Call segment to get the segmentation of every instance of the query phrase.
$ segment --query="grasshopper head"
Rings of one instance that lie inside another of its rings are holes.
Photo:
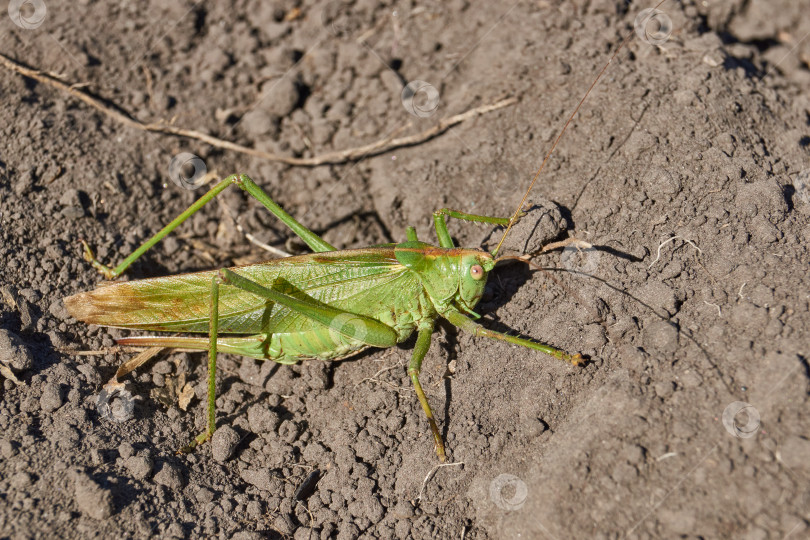
[[[397,245],[395,249],[396,258],[402,264],[418,274],[423,285],[438,311],[442,310],[454,305],[463,312],[470,313],[482,296],[489,272],[495,267],[495,261],[492,255],[484,251],[460,248],[440,248],[420,242],[406,242]]]
[[[459,262],[459,284],[455,299],[458,306],[465,312],[471,312],[482,297],[487,280],[488,274],[495,266],[495,261],[491,254],[481,251],[464,250]]]

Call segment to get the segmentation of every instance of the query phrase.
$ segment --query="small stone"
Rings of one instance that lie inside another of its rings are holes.
[[[10,477],[10,484],[13,489],[20,490],[24,490],[31,485],[32,481],[31,475],[25,472],[19,472]]]
[[[64,402],[64,394],[59,384],[48,383],[44,385],[40,399],[40,406],[43,411],[47,413],[53,412],[60,408]]]
[[[172,364],[165,360],[163,361],[156,362],[151,371],[158,374],[165,375],[172,373]]]
[[[60,214],[69,219],[77,219],[85,215],[85,210],[83,206],[82,199],[83,195],[86,199],[86,195],[75,189],[66,189],[63,193],[59,200],[59,202],[62,207]]]
[[[60,320],[67,320],[71,317],[67,310],[62,299],[61,298],[57,298],[52,301],[49,307],[49,311],[51,315]]]
[[[254,519],[258,519],[262,514],[263,511],[261,502],[256,500],[251,500],[253,501],[248,502],[246,506],[246,511],[248,515]]]
[[[268,134],[273,134],[277,130],[275,118],[266,111],[259,109],[255,109],[243,115],[240,125],[245,132],[251,136],[260,136]]]
[[[246,482],[264,491],[276,494],[274,493],[284,492],[284,486],[281,480],[277,477],[273,476],[268,468],[261,468],[259,469],[244,469],[240,471],[241,478]]]
[[[723,64],[725,59],[725,55],[722,49],[715,49],[704,54],[702,61],[711,67],[717,67]]]
[[[257,532],[251,531],[240,531],[235,533],[231,536],[231,540],[260,540],[266,537],[261,534]],[[304,529],[308,532],[311,531],[308,529]]]
[[[669,323],[665,321],[658,321],[652,323],[646,324],[643,330],[643,340],[645,348],[650,352],[656,352],[665,355],[671,355],[677,350],[678,344],[678,330],[673,323]]]
[[[393,510],[392,514],[396,517],[400,519],[411,519],[414,515],[414,507],[409,501],[405,500],[400,500],[396,505]]]
[[[128,442],[122,442],[117,449],[119,454],[122,458],[126,460],[134,454],[134,449],[132,445]]]
[[[90,456],[92,464],[97,467],[105,463],[104,453],[97,448],[92,448],[90,452]]]
[[[179,523],[170,523],[163,534],[164,538],[185,538],[185,534],[182,527]]]
[[[383,516],[385,513],[385,509],[377,497],[370,497],[366,499],[365,506],[365,514],[368,519],[373,523],[377,523],[381,521]]]
[[[14,457],[17,453],[17,449],[15,443],[9,440],[3,439],[0,442],[0,454],[3,458],[8,459]]]
[[[240,436],[232,427],[225,425],[216,430],[211,440],[212,448],[212,455],[215,460],[220,463],[224,463],[232,457],[234,452],[240,441]]]
[[[270,80],[264,83],[261,88],[261,95],[262,103],[271,115],[283,118],[289,115],[295,108],[299,100],[299,92],[295,81],[290,77],[283,77],[282,79]]]
[[[15,184],[13,189],[15,194],[19,197],[22,197],[29,194],[36,180],[34,169],[33,168],[19,174],[19,178]]]
[[[667,398],[672,395],[674,390],[674,386],[672,382],[667,381],[665,382],[659,382],[654,385],[654,389],[657,396],[661,398]]]
[[[60,213],[65,218],[73,220],[81,218],[85,216],[85,211],[83,208],[74,206],[63,207]]]
[[[275,432],[280,423],[279,415],[273,411],[265,404],[260,403],[250,407],[248,411],[248,421],[251,431],[257,434],[271,432]]]
[[[296,528],[292,519],[290,515],[283,514],[276,517],[273,522],[274,527],[277,532],[284,537],[291,537],[294,533]]]
[[[149,477],[153,468],[153,462],[150,458],[143,456],[131,456],[125,459],[125,466],[134,480],[143,480]]]
[[[185,481],[179,467],[165,461],[154,477],[154,481],[159,484],[174,490],[181,490],[185,484]]]
[[[13,369],[19,371],[30,369],[33,367],[34,359],[32,354],[17,335],[4,329],[0,329],[0,362],[9,366]]]
[[[213,501],[214,497],[214,493],[210,490],[206,488],[201,488],[196,491],[195,496],[196,500],[200,503],[205,504]]]
[[[95,519],[101,520],[109,518],[113,513],[112,495],[109,490],[103,489],[85,473],[77,471],[74,475],[75,495],[75,500],[79,509],[83,514]]]
[[[74,188],[64,190],[59,200],[60,205],[65,206],[81,206],[80,192]]]

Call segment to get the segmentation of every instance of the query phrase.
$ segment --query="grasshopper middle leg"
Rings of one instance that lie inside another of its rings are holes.
[[[422,362],[428,351],[435,322],[431,321],[418,328],[418,334],[411,361],[408,368],[408,374],[411,380],[418,398],[428,420],[433,437],[437,454],[441,462],[444,462],[446,458],[444,444],[436,423],[429,403],[420,383],[419,378]]]
[[[219,288],[224,285],[234,286],[246,292],[282,305],[317,322],[347,338],[360,341],[366,345],[383,348],[393,347],[397,341],[397,335],[394,329],[374,319],[340,310],[327,305],[319,304],[284,294],[274,289],[265,287],[229,269],[222,269],[212,278],[208,354],[208,426],[206,432],[197,436],[191,444],[181,450],[184,454],[211,438],[216,428],[215,406],[216,396],[215,380],[218,331],[219,327]],[[358,325],[362,325],[362,332],[358,332]],[[428,347],[430,337],[428,333]]]
[[[464,213],[446,208],[433,212],[434,227],[436,231],[440,246],[446,248],[451,248],[455,247],[453,242],[447,229],[446,221],[446,217],[451,217],[467,221],[487,223],[501,225],[506,225],[510,222],[510,218],[504,218]]]

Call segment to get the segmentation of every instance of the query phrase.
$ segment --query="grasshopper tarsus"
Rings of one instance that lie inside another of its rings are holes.
[[[440,442],[440,439],[436,439],[435,448],[438,458],[441,463],[446,463],[446,454],[444,444]]]
[[[583,366],[587,364],[589,358],[578,353],[577,354],[571,355],[565,359],[575,366]]]
[[[446,462],[446,450],[442,438],[440,434],[437,426],[434,420],[430,418],[431,428],[434,434],[435,444],[435,448],[438,458],[442,463]]]
[[[207,431],[199,435],[192,441],[187,445],[179,449],[175,453],[175,455],[187,455],[193,452],[195,448],[204,443],[208,441],[212,438],[213,432]]]
[[[83,248],[83,258],[87,261],[100,273],[107,279],[111,280],[115,279],[118,275],[114,270],[101,263],[96,257],[93,251],[85,240],[81,239],[80,241]]]

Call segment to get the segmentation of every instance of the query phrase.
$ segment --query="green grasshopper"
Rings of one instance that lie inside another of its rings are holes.
[[[408,370],[414,389],[428,420],[439,459],[445,461],[444,444],[419,379],[422,362],[427,352],[436,321],[440,316],[465,332],[536,350],[579,366],[586,361],[580,354],[570,354],[544,344],[487,329],[474,320],[481,317],[473,310],[483,294],[488,275],[499,260],[525,257],[496,257],[502,243],[520,216],[527,197],[572,120],[619,51],[633,37],[631,32],[621,43],[586,92],[555,139],[512,216],[502,218],[470,214],[445,208],[432,213],[439,246],[420,242],[413,227],[406,228],[407,242],[339,251],[290,216],[246,175],[233,175],[220,182],[112,270],[99,262],[85,242],[84,257],[108,279],[115,279],[139,257],[230,185],[236,184],[272,212],[313,250],[312,254],[283,258],[252,265],[114,284],[65,298],[65,304],[72,317],[90,324],[129,329],[204,334],[208,337],[141,336],[118,339],[120,345],[208,350],[208,427],[185,450],[190,450],[211,438],[216,428],[215,401],[216,352],[220,351],[290,365],[308,357],[336,361],[370,347],[388,348],[406,340],[416,330],[417,338]],[[504,234],[493,252],[455,247],[446,225],[446,217],[506,227]],[[642,15],[642,27],[654,18]],[[667,1],[661,0],[651,12]]]
[[[308,245],[314,253],[230,268],[111,284],[65,298],[65,304],[72,317],[89,324],[139,330],[204,334],[208,336],[136,336],[116,340],[122,345],[208,350],[208,427],[184,450],[189,450],[211,438],[216,428],[215,401],[216,352],[223,352],[290,365],[308,357],[336,361],[371,347],[388,348],[406,340],[415,330],[418,336],[407,371],[430,426],[439,460],[445,461],[445,446],[419,379],[422,361],[427,353],[436,320],[441,317],[472,335],[491,338],[539,351],[579,366],[584,360],[580,354],[571,355],[547,345],[488,329],[474,321],[480,317],[474,310],[483,293],[489,274],[496,265],[499,246],[492,252],[455,247],[446,225],[446,217],[510,227],[521,216],[519,211],[510,218],[489,217],[442,209],[432,213],[439,247],[419,241],[414,227],[407,227],[407,242],[339,251],[290,216],[245,174],[226,177],[112,270],[99,262],[85,243],[84,257],[109,280],[118,277],[141,255],[233,183],[260,202]]]

